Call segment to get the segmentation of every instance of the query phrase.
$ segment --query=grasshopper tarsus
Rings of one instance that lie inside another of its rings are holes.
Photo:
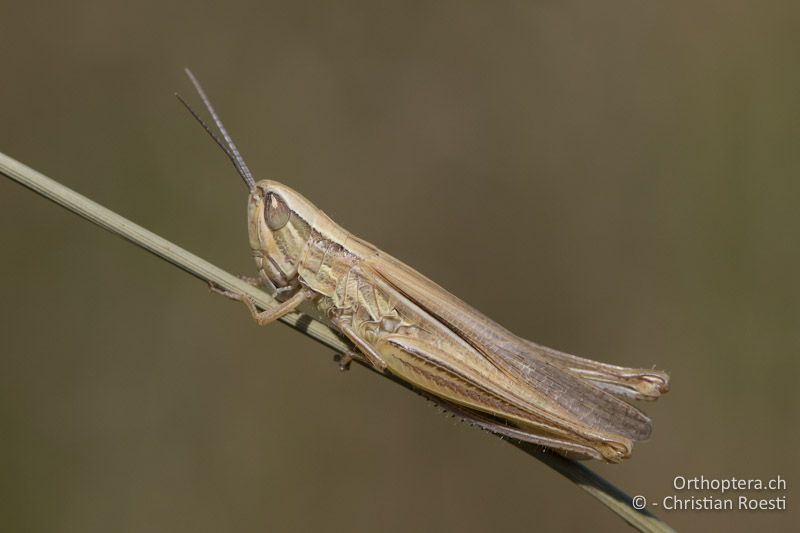
[[[264,326],[269,324],[289,313],[297,309],[300,304],[309,299],[310,295],[306,290],[301,289],[285,301],[280,303],[272,308],[259,311],[253,300],[248,296],[244,295],[240,295],[239,299],[245,304],[255,322],[260,326]]]
[[[239,294],[232,291],[230,291],[213,281],[208,281],[208,288],[210,292],[224,296],[227,298],[238,301],[240,296]]]
[[[228,290],[213,282],[209,282],[209,289],[213,292],[224,296],[233,300],[242,302],[247,308],[255,322],[260,326],[265,326],[293,311],[306,300],[314,296],[310,292],[305,289],[301,289],[285,301],[279,303],[273,307],[260,311],[251,297],[243,294]]]
[[[251,276],[245,275],[238,275],[237,277],[241,280],[247,283],[256,287],[263,288],[264,286],[264,282],[262,278],[258,277]]]
[[[239,301],[241,294],[226,289],[217,283],[209,280],[208,285],[209,290],[213,293],[219,294],[233,300]],[[237,277],[248,284],[258,288],[263,288],[263,280],[258,277],[243,275],[238,275]]]
[[[334,362],[338,363],[339,370],[343,372],[349,371],[352,363],[355,359],[363,360],[363,356],[357,352],[353,351],[348,351],[344,353],[335,353],[333,357]]]

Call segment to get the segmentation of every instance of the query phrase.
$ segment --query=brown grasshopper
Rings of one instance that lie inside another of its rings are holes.
[[[268,179],[256,182],[197,79],[186,71],[223,138],[224,144],[182,98],[178,98],[226,153],[249,188],[247,213],[250,244],[259,274],[258,283],[273,289],[279,305],[261,311],[247,296],[216,289],[227,296],[244,303],[258,325],[266,325],[308,302],[357,348],[339,359],[343,370],[355,358],[406,383],[463,419],[490,431],[516,439],[546,446],[567,455],[617,462],[629,456],[634,442],[648,439],[653,425],[648,417],[622,399],[653,400],[668,390],[668,375],[660,371],[619,367],[563,353],[518,337],[410,267],[340,227],[312,203],[286,185]]]

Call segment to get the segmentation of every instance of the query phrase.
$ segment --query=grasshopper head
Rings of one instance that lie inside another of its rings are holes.
[[[248,202],[248,225],[250,245],[259,270],[277,287],[286,287],[297,277],[297,269],[319,210],[301,195],[286,185],[270,180],[261,180],[252,188]]]
[[[229,158],[250,191],[248,203],[248,223],[250,244],[259,270],[278,288],[297,284],[297,271],[305,246],[309,239],[318,211],[313,205],[301,195],[285,185],[269,180],[255,181],[252,174],[196,77],[186,68],[187,74],[213,120],[222,138],[218,137],[182,97],[175,95]]]

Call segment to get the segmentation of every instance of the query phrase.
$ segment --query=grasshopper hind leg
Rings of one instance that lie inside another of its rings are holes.
[[[513,426],[496,419],[488,414],[448,401],[422,390],[416,389],[416,392],[427,399],[446,413],[451,415],[463,423],[490,433],[511,439],[525,445],[537,445],[553,451],[558,454],[571,459],[579,460],[596,459],[600,460],[607,459],[596,450],[590,447],[575,442],[571,442],[559,437],[550,437],[543,434],[538,435]]]

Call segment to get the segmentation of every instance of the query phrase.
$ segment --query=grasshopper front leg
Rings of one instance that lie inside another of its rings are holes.
[[[244,303],[256,323],[260,326],[264,326],[274,321],[295,310],[305,301],[312,298],[313,294],[305,288],[301,288],[287,300],[278,304],[270,309],[259,311],[253,300],[249,296],[224,289],[210,282],[209,286],[212,291],[237,301]]]

